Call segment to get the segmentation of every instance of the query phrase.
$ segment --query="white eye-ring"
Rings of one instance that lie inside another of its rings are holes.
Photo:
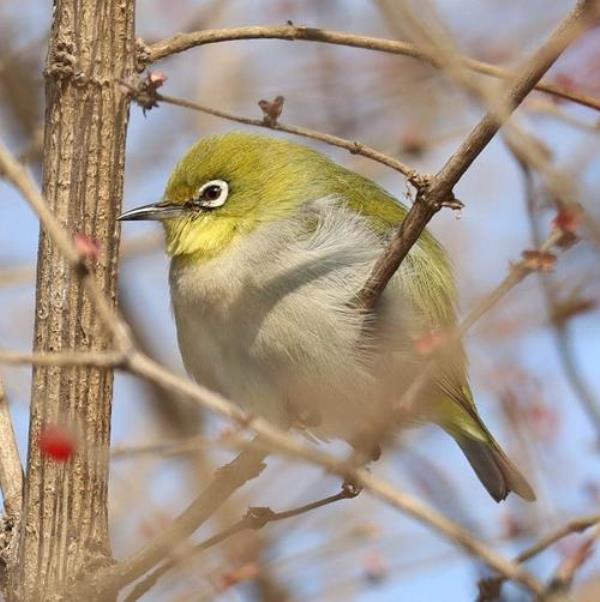
[[[212,209],[222,206],[227,200],[229,189],[228,183],[222,180],[211,180],[200,187],[194,199],[194,203],[203,208]]]

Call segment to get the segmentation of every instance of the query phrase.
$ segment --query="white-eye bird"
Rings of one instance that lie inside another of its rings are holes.
[[[392,230],[404,217],[408,209],[374,182],[336,164],[318,152],[288,141],[239,132],[200,140],[174,168],[162,201],[123,213],[121,220],[160,220],[165,227],[167,251],[171,258],[170,285],[179,345],[186,368],[195,379],[281,427],[299,426],[318,438],[341,438],[356,446],[395,424],[394,409],[426,361],[415,349],[415,340],[427,333],[451,329],[456,323],[455,285],[445,252],[430,233],[424,232],[386,288],[372,316],[363,316],[352,306]],[[500,501],[513,491],[526,500],[536,499],[533,490],[498,445],[479,417],[467,380],[463,348],[456,344],[417,399],[415,420],[436,422],[455,439],[493,499]]]

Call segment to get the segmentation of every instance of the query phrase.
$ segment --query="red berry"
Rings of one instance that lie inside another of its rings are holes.
[[[56,462],[66,463],[72,456],[76,449],[76,444],[75,437],[66,428],[56,425],[48,425],[43,427],[39,435],[38,444],[42,454]]]

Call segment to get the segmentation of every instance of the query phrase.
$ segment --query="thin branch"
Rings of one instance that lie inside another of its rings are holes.
[[[575,533],[582,533],[588,529],[600,523],[600,515],[590,515],[592,516],[583,517],[572,520],[556,530],[543,537],[515,557],[514,562],[520,564],[525,562],[545,551],[555,543],[568,536]],[[479,582],[479,594],[476,602],[489,602],[498,599],[503,584],[505,580],[502,576],[484,579]]]
[[[576,533],[582,533],[588,529],[600,523],[600,514],[578,518],[570,521],[563,526],[551,533],[543,537],[538,541],[522,552],[515,558],[515,562],[522,563],[527,561],[544,551],[558,541],[571,534]]]
[[[0,364],[19,365],[70,366],[90,366],[100,368],[117,367],[126,361],[126,357],[122,352],[100,351],[78,351],[74,350],[55,352],[43,352],[25,353],[0,350]]]
[[[267,455],[266,451],[250,444],[232,462],[218,469],[211,484],[201,493],[194,500],[173,522],[148,544],[115,566],[98,572],[88,581],[77,586],[75,599],[103,599],[114,594],[168,557],[178,545],[194,533],[218,508],[222,503],[244,484],[259,475],[264,468],[263,461]]]
[[[239,451],[247,446],[247,440],[239,431],[231,430],[223,433],[216,437],[208,437],[199,435],[187,436],[160,443],[132,446],[113,446],[111,449],[111,459],[115,460],[131,458],[147,455],[154,455],[166,457],[193,453],[205,448],[218,446],[219,447],[235,451]]]
[[[34,282],[36,271],[35,265],[18,265],[16,266],[12,266],[0,269],[0,287],[11,286],[18,286],[22,284]]]
[[[124,260],[132,259],[161,248],[162,240],[162,234],[154,232],[149,234],[139,236],[124,240],[121,246],[121,259]],[[0,268],[0,287],[9,286],[16,286],[32,282],[35,279],[36,269],[35,265],[21,265],[12,267]]]
[[[153,456],[168,457],[176,455],[182,455],[196,452],[200,449],[215,445],[218,442],[213,439],[197,435],[177,440],[145,445],[129,446],[112,446],[110,455],[112,460],[127,459],[135,459],[139,457],[148,455]]]
[[[156,94],[156,100],[177,106],[194,110],[239,123],[283,132],[323,142],[347,150],[354,155],[360,155],[387,166],[401,173],[417,188],[423,185],[426,179],[415,170],[398,160],[358,141],[353,141],[329,134],[303,127],[244,117],[216,109],[194,102],[166,95]],[[130,88],[135,97],[135,88]]]
[[[47,232],[71,266],[80,275],[81,280],[94,304],[106,327],[112,334],[119,349],[126,351],[134,346],[127,326],[119,317],[116,311],[93,277],[93,273],[86,263],[85,259],[75,246],[72,239],[52,212],[48,206],[26,168],[16,160],[6,147],[0,143],[0,174],[16,188],[38,216]]]
[[[571,599],[567,594],[571,587],[573,581],[578,570],[585,564],[592,554],[596,538],[592,537],[587,539],[580,544],[574,551],[567,555],[559,565],[549,582],[543,597],[552,602],[566,602]]]
[[[13,521],[19,517],[21,511],[23,491],[23,471],[9,409],[8,402],[3,386],[2,380],[0,378],[0,488],[2,492],[6,514]]]
[[[275,512],[267,507],[250,507],[244,517],[235,524],[187,550],[186,560],[216,545],[245,530],[258,530],[270,523],[292,518],[339,501],[356,497],[357,491],[348,487],[343,487],[339,493],[287,511]],[[167,560],[135,586],[124,602],[134,602],[139,599],[153,587],[154,587],[160,578],[179,564],[178,559],[173,558]]]
[[[512,264],[506,277],[467,314],[458,328],[455,336],[459,339],[486,313],[508,294],[515,287],[531,274],[542,270],[535,267],[535,263],[525,258],[520,261]],[[542,256],[550,251],[561,239],[563,235],[559,230],[553,230],[549,235],[532,253]]]
[[[573,10],[568,14],[540,48],[527,59],[523,68],[499,103],[500,111],[495,107],[487,112],[428,185],[419,189],[415,202],[399,227],[395,230],[385,251],[377,261],[362,291],[358,296],[356,306],[366,312],[372,311],[388,283],[433,216],[445,205],[452,206],[456,201],[453,195],[453,188],[513,112],[562,53],[586,25],[595,4],[595,0],[579,0]]]
[[[289,25],[287,26],[255,26],[200,31],[188,33],[180,33],[144,48],[140,57],[140,63],[146,66],[174,54],[182,52],[198,46],[228,41],[259,39],[275,39],[293,41],[312,41],[365,49],[406,56],[424,61],[437,68],[441,67],[437,56],[406,42],[321,29]],[[537,82],[534,88],[539,91],[583,105],[596,110],[600,110],[600,99],[547,82]],[[512,80],[515,76],[514,71],[467,57],[459,57],[460,62],[467,68],[482,74],[506,80]]]
[[[600,124],[597,117],[592,121],[586,120],[576,116],[551,100],[546,98],[532,98],[526,100],[524,107],[529,113],[539,114],[547,116],[557,120],[582,131],[589,133],[598,133],[600,130]]]
[[[596,431],[597,443],[600,443],[600,403],[588,385],[580,371],[579,367],[575,361],[571,337],[566,323],[560,324],[554,322],[558,352],[562,363],[564,372],[573,390],[576,394],[593,425]]]

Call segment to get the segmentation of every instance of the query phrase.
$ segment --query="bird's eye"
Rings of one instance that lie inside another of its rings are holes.
[[[198,207],[210,209],[219,207],[223,205],[227,199],[229,188],[227,182],[220,180],[213,180],[208,182],[207,182],[200,187],[195,197],[194,202]]]

